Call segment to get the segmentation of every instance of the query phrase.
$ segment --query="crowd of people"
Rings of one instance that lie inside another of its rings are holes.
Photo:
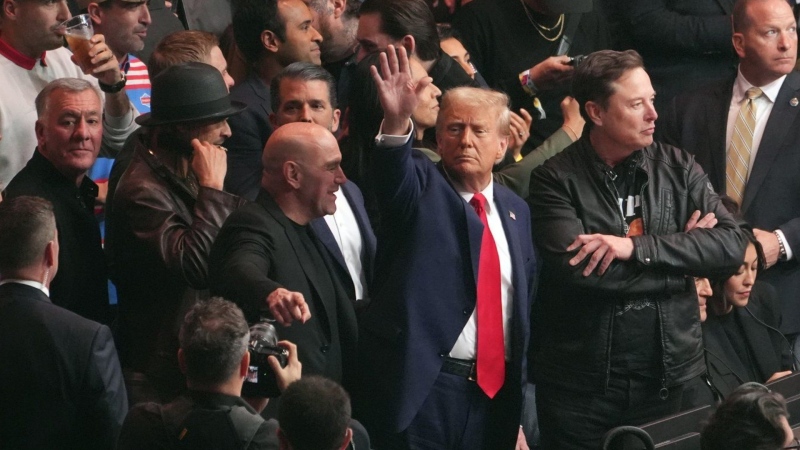
[[[642,424],[700,406],[720,405],[704,430],[703,448],[795,448],[785,400],[762,385],[792,374],[800,353],[800,264],[800,152],[797,16],[787,0],[597,0],[174,0],[0,0],[0,358],[0,447],[4,448],[491,449],[596,449],[614,427]],[[82,13],[94,29],[84,57],[65,47],[66,21]]]

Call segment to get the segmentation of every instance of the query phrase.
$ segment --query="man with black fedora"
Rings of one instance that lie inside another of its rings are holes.
[[[138,117],[136,122],[146,129],[136,146],[135,155],[120,181],[113,202],[113,243],[115,255],[112,277],[117,286],[119,302],[119,325],[118,346],[132,404],[146,400],[168,402],[179,394],[185,384],[175,356],[178,348],[177,329],[184,312],[198,300],[207,297],[207,260],[211,247],[224,220],[246,201],[223,191],[223,182],[227,168],[226,150],[220,145],[231,133],[226,119],[242,111],[246,106],[230,100],[227,87],[218,69],[203,63],[191,62],[167,68],[152,80],[151,112]]]

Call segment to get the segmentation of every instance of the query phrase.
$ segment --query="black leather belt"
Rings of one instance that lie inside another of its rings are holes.
[[[443,358],[443,362],[441,370],[442,372],[459,376],[466,378],[472,381],[476,381],[476,362],[473,360],[466,360],[453,358],[445,356]]]

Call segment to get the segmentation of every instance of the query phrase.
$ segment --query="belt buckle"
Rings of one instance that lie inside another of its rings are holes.
[[[476,364],[474,361],[471,365],[470,372],[467,378],[470,381],[476,382],[477,380],[477,375]]]

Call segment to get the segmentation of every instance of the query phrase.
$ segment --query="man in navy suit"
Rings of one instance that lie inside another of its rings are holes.
[[[783,0],[743,0],[736,3],[733,14],[734,22],[733,46],[740,58],[738,74],[735,78],[680,96],[673,101],[665,117],[666,140],[694,154],[716,190],[735,198],[740,204],[743,217],[754,229],[756,237],[764,248],[768,268],[758,278],[776,287],[783,315],[781,331],[795,342],[800,333],[800,305],[797,301],[797,293],[800,288],[800,265],[796,256],[800,246],[800,155],[797,149],[800,142],[800,75],[794,71],[797,51],[797,26],[791,7]],[[743,191],[738,193],[728,180],[732,144],[736,122],[748,103],[747,92],[759,88],[752,102],[755,112],[751,149],[747,163],[742,169]],[[796,355],[800,349],[795,343],[794,348]]]
[[[364,206],[363,196],[358,186],[348,180],[341,186],[336,198],[336,212],[311,221],[311,226],[331,257],[335,271],[350,299],[356,301],[356,307],[360,309],[369,297],[369,286],[372,276],[372,269],[376,246],[376,240]],[[271,100],[273,111],[270,115],[270,122],[274,128],[293,122],[309,122],[319,124],[335,134],[339,127],[340,111],[337,107],[337,98],[334,78],[328,71],[316,64],[305,62],[295,62],[283,69],[272,81]]]
[[[508,141],[508,97],[502,93],[469,87],[452,89],[444,96],[437,125],[437,140],[442,162],[436,166],[423,153],[412,150],[410,116],[417,103],[416,93],[425,88],[430,78],[413,83],[405,49],[400,48],[399,59],[391,45],[382,57],[382,76],[373,70],[385,116],[381,132],[377,137],[373,169],[382,175],[376,189],[386,224],[378,249],[372,302],[360,319],[359,351],[361,395],[357,397],[357,417],[364,421],[378,448],[513,448],[518,437],[525,372],[525,356],[528,339],[530,302],[535,282],[535,258],[530,232],[530,215],[525,203],[511,191],[492,181],[492,166],[505,155]]]
[[[0,365],[0,444],[4,448],[51,449],[112,449],[128,408],[127,398],[117,354],[109,328],[53,304],[49,298],[50,283],[58,271],[59,243],[52,203],[38,197],[20,196],[0,202],[0,357],[4,363]]]

